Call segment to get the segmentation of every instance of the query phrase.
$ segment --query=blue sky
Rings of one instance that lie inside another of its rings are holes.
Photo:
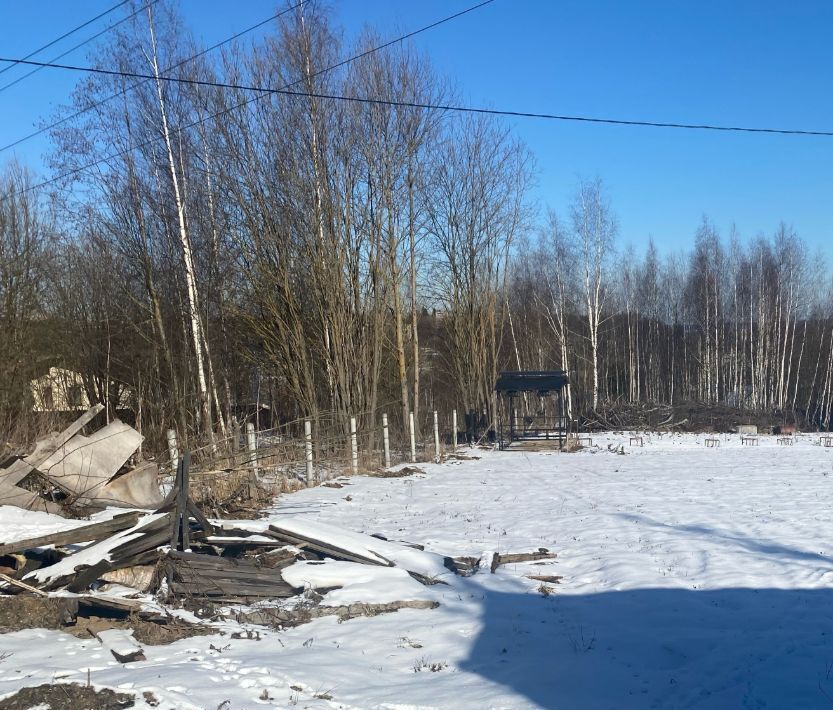
[[[416,37],[415,44],[430,56],[437,70],[453,79],[464,102],[493,108],[632,119],[833,130],[833,55],[830,33],[833,28],[833,1],[693,0],[687,3],[652,0],[497,0],[489,6]],[[534,196],[538,203],[564,211],[579,175],[603,177],[619,219],[621,240],[642,249],[651,235],[664,252],[688,246],[704,213],[725,233],[733,223],[745,238],[773,231],[781,219],[793,225],[811,247],[833,257],[833,138],[785,137],[587,125],[518,118],[511,123],[536,156],[538,175]],[[3,54],[19,57],[114,4],[115,0],[17,2],[0,0],[0,44]],[[475,0],[333,0],[332,11],[349,39],[370,23],[385,37],[409,31],[471,5]],[[0,139],[3,145],[31,131],[33,124],[66,98],[76,78],[70,73],[46,69],[0,94]],[[182,11],[197,35],[211,44],[270,15],[277,5],[260,0],[179,0]],[[31,140],[15,150],[16,157],[40,170],[46,140]],[[48,60],[117,18],[115,13],[37,57]],[[18,74],[17,68],[0,75],[0,86]],[[83,48],[63,60],[83,62]]]

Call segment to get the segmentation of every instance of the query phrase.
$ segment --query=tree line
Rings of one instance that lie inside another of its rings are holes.
[[[571,377],[570,408],[576,418],[612,401],[723,404],[755,411],[787,411],[827,428],[833,406],[833,331],[828,273],[789,226],[750,241],[719,233],[706,218],[696,230],[691,252],[661,256],[651,243],[643,255],[619,245],[618,222],[600,179],[579,180],[566,213],[542,212],[533,202],[534,156],[504,121],[412,106],[452,102],[456,88],[408,43],[374,51],[383,41],[371,28],[349,43],[320,7],[285,13],[263,39],[204,54],[171,4],[161,2],[117,27],[89,63],[151,78],[93,74],[79,82],[68,103],[47,120],[53,145],[48,164],[60,179],[43,188],[26,167],[9,162],[0,177],[0,412],[6,425],[30,406],[28,382],[49,362],[81,372],[89,400],[112,405],[126,389],[142,432],[159,441],[170,426],[198,440],[221,439],[256,404],[267,404],[274,423],[304,416],[344,428],[353,414],[368,428],[386,411],[401,427],[413,410],[418,428],[433,408],[494,412],[493,383],[501,369],[566,369]],[[252,91],[242,86],[292,87],[293,95]],[[331,97],[384,97],[388,104],[336,100]],[[167,74],[204,83],[169,83]]]

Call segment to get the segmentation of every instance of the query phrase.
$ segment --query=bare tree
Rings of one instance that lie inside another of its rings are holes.
[[[616,219],[604,194],[601,179],[581,180],[571,206],[573,229],[577,239],[583,283],[583,297],[588,339],[590,344],[590,359],[592,378],[592,406],[594,410],[598,407],[599,395],[599,335],[607,297],[606,283],[612,258],[617,227]]]

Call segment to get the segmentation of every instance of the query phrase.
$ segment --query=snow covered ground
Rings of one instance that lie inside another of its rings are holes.
[[[466,578],[445,575],[448,585],[418,586],[416,593],[441,603],[435,610],[410,610],[342,622],[327,617],[284,632],[260,629],[259,640],[219,635],[188,638],[167,646],[145,647],[146,661],[119,665],[96,640],[82,640],[56,631],[28,630],[0,636],[0,652],[11,654],[0,662],[0,696],[23,686],[61,680],[92,684],[154,693],[163,708],[248,708],[271,707],[352,708],[811,708],[833,706],[833,452],[817,445],[815,436],[799,436],[795,447],[778,446],[774,437],[762,437],[758,447],[741,447],[738,437],[723,437],[720,448],[705,448],[702,435],[647,437],[644,448],[630,446],[627,434],[594,437],[594,447],[577,453],[471,452],[481,459],[422,466],[426,474],[400,478],[353,478],[342,488],[319,487],[283,497],[270,514],[301,516],[353,530],[421,544],[442,555],[479,555],[485,552],[523,552],[545,547],[558,553],[558,560],[505,566]],[[563,575],[548,597],[528,575]],[[350,595],[372,594],[379,586],[358,578]],[[624,443],[624,456],[607,449]]]

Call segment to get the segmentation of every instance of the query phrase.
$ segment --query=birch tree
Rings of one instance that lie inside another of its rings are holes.
[[[612,258],[617,228],[616,218],[604,193],[601,178],[590,180],[581,180],[576,191],[571,207],[572,227],[577,240],[583,292],[584,313],[590,349],[591,387],[592,408],[597,410],[599,399],[599,337],[607,296],[606,283]]]

